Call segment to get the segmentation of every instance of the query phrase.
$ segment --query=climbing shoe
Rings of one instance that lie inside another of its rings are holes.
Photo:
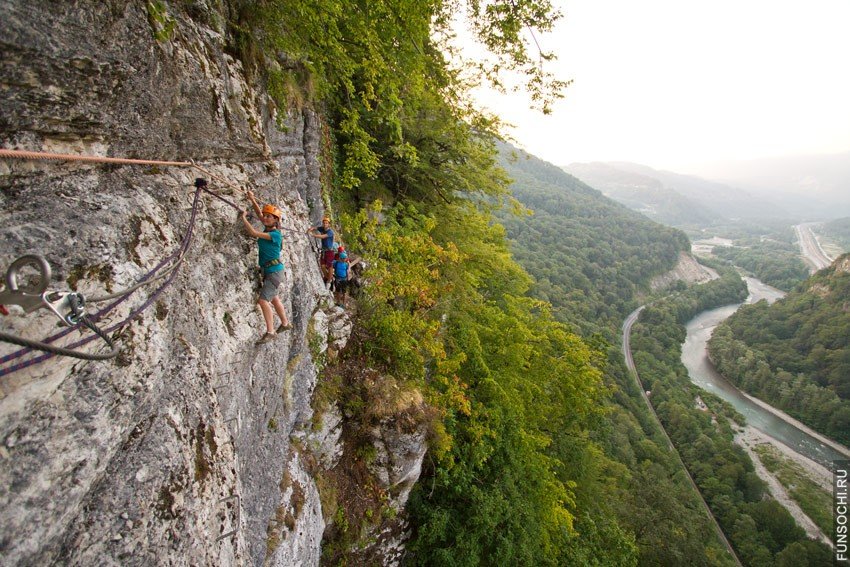
[[[282,324],[278,327],[276,331],[277,333],[281,333],[292,328],[292,324],[286,323],[288,324]]]
[[[265,333],[257,342],[256,344],[259,345],[268,343],[272,341],[276,338],[275,334],[269,333]]]

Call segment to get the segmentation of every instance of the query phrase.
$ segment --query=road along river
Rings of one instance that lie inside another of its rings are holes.
[[[830,266],[833,260],[825,253],[812,229],[812,223],[807,223],[794,226],[795,231],[802,256],[805,262],[810,265],[812,273],[824,268]]]
[[[682,348],[682,361],[687,369],[692,382],[732,404],[746,419],[748,424],[788,446],[794,451],[801,454],[831,470],[833,461],[849,458],[850,452],[770,406],[743,393],[717,372],[708,360],[706,344],[716,326],[739,308],[739,304],[722,307],[701,313],[686,324],[687,336]],[[754,303],[762,299],[772,302],[783,296],[782,292],[765,284],[754,278],[745,278],[750,292],[747,303]]]

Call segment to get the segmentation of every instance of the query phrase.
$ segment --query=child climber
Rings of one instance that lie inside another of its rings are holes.
[[[258,261],[263,273],[263,281],[258,301],[266,326],[266,332],[256,344],[265,344],[275,339],[274,318],[273,309],[281,320],[281,324],[275,332],[280,333],[291,328],[282,303],[277,294],[278,287],[282,282],[285,267],[280,257],[282,246],[282,236],[279,229],[282,212],[276,205],[267,204],[261,209],[255,198],[254,193],[248,190],[247,194],[255,212],[264,225],[264,232],[256,231],[247,218],[247,213],[243,210],[241,217],[247,233],[257,239],[258,249]]]
[[[342,250],[339,254],[338,259],[334,260],[333,264],[334,278],[334,292],[336,305],[344,308],[347,297],[347,293],[349,274],[349,267],[348,256],[344,249],[340,248]]]

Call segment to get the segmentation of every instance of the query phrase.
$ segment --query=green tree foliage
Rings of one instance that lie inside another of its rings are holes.
[[[719,371],[742,389],[780,408],[817,430],[845,444],[850,443],[850,317],[846,308],[850,292],[850,275],[840,267],[846,262],[846,255],[831,267],[816,274],[782,299],[770,306],[765,302],[743,307],[717,329],[709,342],[709,352]]]
[[[233,26],[242,51],[256,53],[272,93],[279,93],[279,104],[285,109],[294,95],[284,87],[292,76],[312,91],[306,94],[325,107],[332,124],[339,151],[339,186],[349,191],[394,169],[414,178],[431,169],[428,143],[418,139],[416,124],[430,123],[447,132],[454,130],[468,143],[470,138],[463,133],[470,125],[483,132],[493,132],[494,122],[475,110],[468,95],[469,87],[483,80],[498,86],[504,71],[513,71],[526,78],[521,84],[544,111],[553,100],[561,96],[566,83],[550,75],[538,61],[554,59],[553,54],[535,52],[524,32],[548,31],[560,16],[547,0],[518,0],[508,3],[475,0],[467,2],[470,30],[492,56],[487,62],[467,61],[450,44],[454,14],[462,2],[439,0],[402,0],[362,1],[325,0],[310,3],[293,0],[237,1]],[[475,68],[480,71],[468,79],[462,76],[464,71]],[[442,147],[450,152],[464,149],[453,143]],[[391,191],[401,190],[394,183],[384,186]],[[454,67],[449,61],[460,57],[460,64]],[[451,167],[438,168],[449,174]],[[443,193],[456,188],[442,187]],[[407,186],[422,191],[416,184]]]
[[[816,542],[810,541],[799,541],[791,544],[775,556],[775,563],[776,567],[814,567],[831,565],[832,559],[832,553],[830,549]]]
[[[633,564],[634,543],[609,515],[590,512],[591,501],[582,495],[599,476],[582,469],[598,469],[598,451],[583,432],[598,413],[605,392],[598,367],[600,354],[552,318],[547,304],[527,297],[530,279],[511,259],[501,230],[473,202],[462,200],[450,205],[440,205],[426,214],[404,204],[386,210],[378,205],[343,219],[350,244],[369,257],[371,285],[360,295],[363,321],[374,337],[365,347],[371,356],[421,386],[432,404],[442,411],[441,438],[432,449],[431,479],[415,489],[408,507],[416,530],[410,546],[415,564],[558,564],[559,558],[594,555],[602,543],[618,551],[612,564]]]
[[[651,278],[671,269],[678,259],[679,252],[691,248],[687,238],[681,231],[660,225],[608,199],[562,170],[533,157],[503,145],[501,162],[513,179],[512,195],[533,214],[525,217],[504,213],[499,216],[506,228],[517,260],[535,277],[534,294],[552,304],[556,317],[577,326],[586,333],[603,332],[613,339],[610,330],[619,328],[619,323],[636,306],[635,297],[638,292],[647,289]]]
[[[715,247],[713,254],[753,273],[759,280],[784,291],[789,291],[808,277],[809,273],[807,267],[800,257],[799,251],[794,241],[782,241],[760,237],[736,241],[736,247]]]
[[[534,30],[552,32],[554,24],[561,16],[549,0],[504,2],[475,0],[467,3],[469,12],[467,17],[474,35],[487,50],[496,56],[496,60],[480,60],[475,63],[491,85],[502,91],[506,90],[503,71],[509,71],[526,76],[526,80],[522,86],[529,94],[534,105],[546,114],[550,113],[550,104],[553,98],[560,98],[563,90],[571,82],[559,80],[547,71],[543,63],[556,59],[555,53],[540,50],[540,44],[533,38],[537,51],[531,49],[526,38],[527,34],[534,35]],[[515,85],[511,90],[519,90]]]

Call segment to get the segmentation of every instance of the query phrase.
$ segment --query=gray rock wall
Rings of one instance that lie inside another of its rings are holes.
[[[676,266],[670,271],[654,278],[650,283],[650,288],[654,291],[666,288],[678,281],[683,281],[688,284],[699,284],[708,282],[719,277],[715,270],[701,265],[692,255],[685,252],[680,252]]]
[[[0,378],[0,562],[4,565],[203,565],[318,564],[324,526],[318,494],[297,438],[309,427],[311,395],[318,379],[314,358],[326,344],[343,345],[349,326],[323,286],[305,229],[322,214],[319,177],[320,119],[309,110],[286,112],[279,129],[276,106],[249,82],[241,64],[226,53],[221,3],[72,2],[1,0],[0,5],[0,147],[158,160],[194,161],[214,175],[209,187],[243,206],[246,200],[218,177],[284,208],[286,279],[280,293],[294,328],[269,345],[254,346],[263,328],[256,304],[256,246],[243,232],[234,208],[203,194],[189,250],[171,285],[120,334],[121,355],[108,362],[92,362],[59,356]],[[54,270],[50,289],[66,291],[73,286],[90,298],[127,288],[178,247],[190,223],[193,178],[206,175],[190,168],[0,159],[0,268],[5,269],[17,256],[35,251],[45,256]],[[43,309],[28,315],[14,309],[0,320],[1,330],[39,340],[57,331],[57,319]],[[104,327],[121,320],[152,296],[159,283],[142,288],[98,323]],[[19,348],[2,342],[0,357]],[[92,352],[102,348],[99,341],[81,348]],[[104,305],[89,304],[90,313]]]

